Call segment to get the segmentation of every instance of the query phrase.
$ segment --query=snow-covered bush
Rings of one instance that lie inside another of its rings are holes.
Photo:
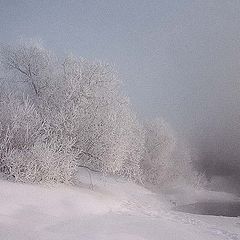
[[[74,173],[76,169],[76,164],[74,164],[74,159],[71,154],[66,153],[59,151],[46,144],[40,142],[35,144],[32,148],[28,150],[13,150],[7,153],[4,159],[8,172],[9,178],[14,177],[15,181],[23,182],[36,183],[68,183],[72,181]]]
[[[63,145],[61,140],[55,133],[55,136],[48,139],[49,136],[47,126],[42,118],[38,113],[33,104],[26,98],[21,99],[16,96],[9,96],[2,98],[0,102],[0,149],[1,171],[10,177],[17,181],[28,182],[68,182],[71,180],[75,166],[75,162],[69,148],[71,146],[69,142]]]

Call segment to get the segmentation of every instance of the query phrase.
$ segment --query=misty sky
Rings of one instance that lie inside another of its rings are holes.
[[[42,1],[0,0],[0,36],[1,42],[13,42],[20,37],[27,38],[41,38],[45,46],[62,54],[71,52],[92,59],[98,59],[113,63],[119,72],[121,78],[125,83],[125,87],[139,115],[143,117],[153,117],[162,116],[176,129],[193,140],[204,142],[206,146],[211,146],[216,152],[224,146],[225,152],[231,152],[237,158],[240,151],[239,145],[240,141],[240,43],[240,0],[173,0],[143,1],[139,0],[131,1],[92,1],[88,0],[76,1]]]

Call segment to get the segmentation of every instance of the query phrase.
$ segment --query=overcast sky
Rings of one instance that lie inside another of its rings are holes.
[[[116,67],[137,112],[143,117],[154,117],[161,116],[171,123],[173,127],[190,138],[206,144],[211,143],[215,150],[224,145],[226,150],[239,153],[240,135],[240,22],[240,0],[153,0],[143,1],[139,0],[131,1],[124,0],[94,1],[87,0],[79,1],[43,1],[0,0],[0,41],[5,42],[14,42],[18,37],[29,38],[41,38],[45,46],[61,53],[71,53],[92,59],[98,59],[113,63]]]

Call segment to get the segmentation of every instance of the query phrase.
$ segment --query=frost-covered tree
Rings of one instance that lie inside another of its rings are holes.
[[[176,144],[176,140],[167,124],[163,120],[159,119],[156,119],[145,123],[145,152],[142,164],[142,168],[144,172],[145,181],[157,185],[162,183],[162,182],[168,180],[165,178],[169,178],[169,170],[172,164],[172,155]]]
[[[61,126],[66,136],[70,136],[76,141],[73,147],[78,153],[78,163],[82,166],[87,166],[93,169],[103,172],[118,173],[123,172],[122,169],[127,167],[127,163],[135,161],[140,161],[140,157],[137,157],[133,160],[131,156],[141,139],[135,138],[135,144],[129,141],[135,134],[135,128],[140,127],[131,110],[130,105],[126,98],[121,92],[119,82],[113,70],[109,65],[101,63],[91,63],[85,60],[72,57],[69,57],[64,60],[63,67],[63,76],[60,72],[61,84],[59,90],[53,94],[52,98],[53,106],[58,106],[58,110],[52,121],[57,121],[56,125]],[[134,167],[139,168],[139,166],[128,166],[129,173],[135,171]]]
[[[142,163],[142,168],[143,170],[145,183],[149,183],[160,186],[170,183],[178,179],[187,179],[193,181],[195,177],[192,169],[191,162],[191,154],[188,148],[186,148],[181,139],[176,137],[176,135],[167,123],[161,119],[156,119],[145,123],[145,152]]]
[[[74,178],[79,167],[83,167],[108,174],[117,174],[138,182],[146,182],[159,185],[173,180],[181,176],[185,176],[190,166],[190,156],[181,145],[173,132],[165,122],[159,119],[154,121],[148,122],[142,126],[133,111],[129,99],[122,93],[121,84],[116,73],[110,65],[102,62],[91,62],[85,59],[72,56],[61,58],[56,57],[37,42],[21,42],[14,46],[3,45],[0,51],[0,59],[3,70],[0,74],[7,84],[5,90],[0,91],[0,171],[9,177],[17,181],[30,182],[71,182]]]
[[[1,150],[0,154],[1,168],[4,173],[19,181],[36,182],[70,182],[79,167],[86,167],[106,173],[120,174],[135,180],[139,180],[141,175],[140,162],[143,151],[143,137],[141,127],[131,109],[129,102],[122,92],[116,74],[109,65],[99,62],[90,62],[82,58],[68,57],[62,60],[52,56],[49,52],[40,45],[32,43],[21,43],[16,46],[4,46],[1,50],[1,63],[7,73],[7,80],[17,79],[23,91],[2,97],[0,102],[2,112],[0,116],[1,132],[0,138]],[[8,89],[9,93],[14,90]]]
[[[32,93],[38,96],[41,95],[42,90],[48,87],[49,82],[49,78],[51,75],[53,60],[53,58],[49,52],[41,46],[40,42],[31,40],[24,42],[22,41],[18,44],[14,46],[10,45],[2,45],[0,52],[1,56],[1,63],[4,68],[12,73],[13,77],[20,81],[24,83],[29,87],[28,94]]]

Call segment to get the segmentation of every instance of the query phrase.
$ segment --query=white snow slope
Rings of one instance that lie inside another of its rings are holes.
[[[142,187],[122,180],[100,177],[95,175],[93,178],[94,190],[88,188],[87,184],[83,184],[78,187],[64,186],[57,186],[51,187],[12,183],[4,181],[0,181],[1,194],[0,195],[0,240],[30,240],[47,239],[52,240],[56,239],[61,240],[154,240],[219,240],[223,239],[234,240],[240,239],[240,218],[204,216],[175,212],[170,210],[168,200],[175,197],[174,201],[180,197],[176,194],[160,195],[151,192]],[[85,175],[81,173],[81,181],[86,183],[89,179],[82,177]]]

